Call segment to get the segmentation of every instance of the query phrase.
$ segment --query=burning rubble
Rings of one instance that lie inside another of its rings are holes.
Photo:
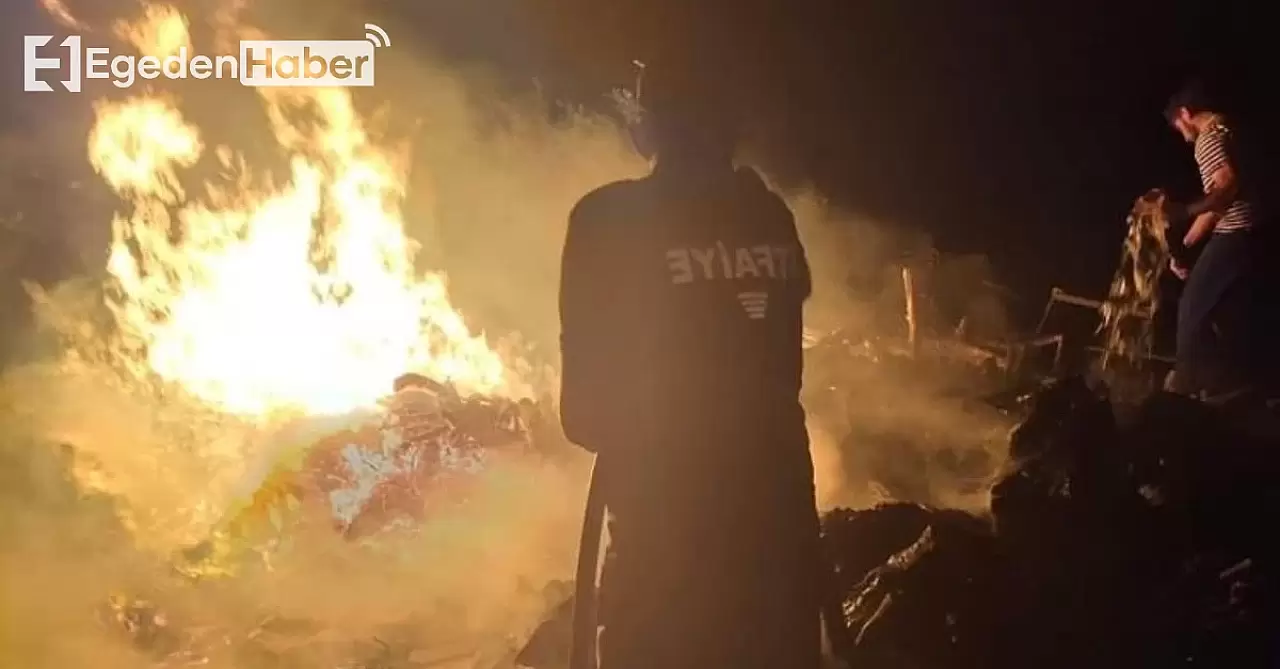
[[[469,485],[491,460],[530,454],[532,447],[527,421],[537,409],[530,402],[460,397],[454,389],[416,373],[399,377],[384,409],[294,451],[273,457],[268,474],[241,505],[231,509],[209,539],[183,551],[180,569],[194,577],[233,570],[235,561],[255,554],[268,557],[272,547],[305,524],[327,524],[349,541],[399,529],[412,530],[440,507],[465,503]]]
[[[987,482],[999,464],[1000,442],[1016,420],[1008,412],[985,398],[1009,385],[996,355],[960,341],[930,337],[913,351],[905,339],[860,337],[855,332],[839,331],[822,338],[806,351],[803,402],[809,414],[811,441],[821,446],[821,435],[833,435],[841,491],[831,503],[860,506],[891,500],[971,508],[982,504]]]

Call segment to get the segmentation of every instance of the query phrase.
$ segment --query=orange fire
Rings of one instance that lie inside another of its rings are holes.
[[[468,327],[449,301],[443,276],[417,273],[414,266],[415,245],[405,234],[399,208],[407,176],[396,152],[372,140],[346,89],[260,89],[275,141],[289,158],[290,174],[273,188],[230,146],[209,147],[172,100],[152,93],[99,104],[87,147],[92,165],[128,206],[115,215],[109,265],[112,287],[109,303],[124,341],[124,365],[140,377],[157,377],[227,412],[255,418],[283,411],[338,412],[369,405],[388,393],[394,377],[411,370],[456,384],[462,392],[522,394],[500,355]],[[186,20],[174,7],[152,6],[138,22],[115,27],[143,55],[164,56],[190,44]],[[185,191],[183,176],[211,151],[223,175],[197,192]]]

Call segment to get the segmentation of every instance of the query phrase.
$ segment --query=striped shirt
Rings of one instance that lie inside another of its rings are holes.
[[[1228,164],[1229,158],[1227,142],[1231,131],[1219,121],[1198,135],[1194,145],[1194,152],[1201,178],[1203,189],[1206,194],[1211,190],[1213,173]],[[1230,233],[1250,229],[1252,225],[1252,213],[1250,203],[1238,198],[1231,202],[1217,222],[1213,231],[1215,234]]]

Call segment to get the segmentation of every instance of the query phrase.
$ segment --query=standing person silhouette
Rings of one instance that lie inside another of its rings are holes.
[[[599,596],[601,669],[813,669],[820,664],[821,559],[811,457],[801,403],[802,307],[811,290],[808,268],[791,211],[754,171],[733,166],[738,122],[733,104],[708,96],[707,82],[721,74],[705,63],[696,69],[655,66],[644,83],[645,120],[636,143],[656,158],[650,175],[608,184],[584,196],[571,213],[563,255],[560,300],[563,371],[560,410],[567,438],[597,455],[596,471],[609,512],[609,542]]]
[[[1202,85],[1195,81],[1178,93],[1166,108],[1167,121],[1193,149],[1203,188],[1203,198],[1188,206],[1182,216],[1192,222],[1182,241],[1187,249],[1201,249],[1193,266],[1187,269],[1176,258],[1170,262],[1173,272],[1186,282],[1178,307],[1174,390],[1222,402],[1251,389],[1255,352],[1251,334],[1257,243],[1254,230],[1258,214],[1251,179],[1255,176],[1242,172],[1237,141],[1225,117],[1208,99]]]

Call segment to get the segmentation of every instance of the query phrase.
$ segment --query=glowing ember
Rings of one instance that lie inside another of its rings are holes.
[[[290,159],[290,174],[283,186],[267,187],[229,147],[215,148],[223,176],[190,195],[181,186],[186,169],[209,163],[200,133],[165,97],[143,96],[100,104],[89,142],[90,162],[130,207],[115,217],[109,268],[114,287],[109,303],[125,341],[124,364],[139,377],[159,376],[220,409],[252,417],[281,411],[336,412],[373,404],[400,374],[412,370],[453,384],[465,393],[515,393],[500,356],[468,328],[449,302],[442,277],[417,275],[413,266],[414,246],[405,235],[398,206],[405,177],[392,152],[371,142],[348,92],[341,89],[261,89],[275,141]],[[143,53],[160,55],[187,44],[186,20],[172,8],[150,8],[139,26],[117,28]]]

